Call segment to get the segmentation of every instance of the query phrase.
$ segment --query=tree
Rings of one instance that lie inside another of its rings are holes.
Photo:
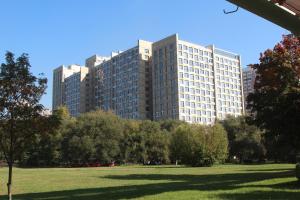
[[[188,124],[185,124],[178,127],[171,133],[170,146],[170,157],[171,161],[176,163],[177,166],[178,162],[182,164],[187,164],[189,163],[185,163],[184,159],[186,155],[189,156],[191,156],[191,149],[192,147],[191,142],[195,140],[194,139],[192,136],[193,136],[190,130],[190,128]]]
[[[224,128],[220,123],[216,123],[211,127],[208,128],[208,134],[204,135],[206,136],[206,151],[209,156],[210,154],[213,161],[213,163],[224,163],[228,156],[228,140],[227,133]]]
[[[91,112],[82,114],[76,119],[75,123],[70,124],[69,128],[65,132],[62,146],[62,152],[64,160],[69,162],[71,164],[86,164],[91,161],[97,161],[102,163],[107,164],[120,159],[120,142],[123,137],[122,130],[123,132],[123,125],[121,119],[111,112],[106,112],[99,110]]]
[[[9,169],[7,188],[8,190],[8,198],[11,200],[12,196],[11,188],[12,184],[12,168],[15,161],[24,151],[38,135],[48,132],[59,124],[59,120],[54,116],[47,117],[42,115],[44,108],[39,102],[42,96],[45,92],[47,82],[47,78],[38,78],[30,73],[30,65],[27,53],[23,54],[15,60],[14,55],[10,52],[6,52],[6,63],[1,64],[0,79],[0,147],[3,153]]]
[[[60,166],[62,157],[61,152],[63,137],[64,137],[65,129],[73,122],[74,124],[74,119],[70,116],[67,107],[59,107],[52,113],[58,117],[61,121],[60,126],[50,134],[44,134],[38,135],[28,148],[24,152],[18,160],[18,164],[21,166],[32,167],[37,167],[44,166],[42,167],[56,166]]]
[[[299,131],[300,127],[300,58],[300,42],[299,38],[290,35],[288,36],[284,36],[282,41],[271,50],[267,50],[260,56],[260,63],[252,65],[252,67],[257,73],[254,86],[254,93],[250,94],[247,99],[251,113],[252,122],[261,128],[266,130],[266,141],[267,147],[274,159],[294,161],[296,153],[300,151],[300,135]]]
[[[205,130],[204,126],[198,125],[183,124],[176,128],[175,132],[172,135],[170,148],[172,153],[171,152],[172,157],[179,161],[181,164],[185,164],[193,166],[204,166],[205,154],[204,150],[205,142]]]
[[[144,136],[145,144],[146,156],[146,160],[143,160],[154,164],[159,163],[159,164],[166,163],[169,161],[169,151],[168,146],[169,142],[168,133],[165,131],[161,131],[160,126],[158,122],[151,121],[149,120],[141,121],[139,133],[143,135]]]
[[[200,125],[192,124],[182,124],[172,133],[170,145],[171,157],[172,161],[177,160],[181,163],[193,166],[210,166],[215,163],[219,163],[223,162],[227,157],[227,150],[228,142],[226,132],[220,124],[217,124],[212,127]]]
[[[122,141],[121,142],[120,146],[122,157],[124,162],[137,163],[143,163],[146,159],[145,135],[141,132],[139,132],[140,124],[140,122],[133,120],[125,120],[124,123],[124,127],[123,131],[124,137]]]
[[[264,159],[266,155],[265,147],[263,141],[263,132],[259,128],[254,125],[250,125],[248,124],[245,116],[234,117],[230,116],[221,122],[226,131],[227,131],[229,143],[229,155],[230,159],[237,157],[240,162],[254,161],[258,161]]]
[[[165,119],[167,120],[158,121],[160,124],[161,130],[165,130],[169,132],[173,132],[179,125],[183,124],[187,124],[188,123],[183,121],[171,119]]]

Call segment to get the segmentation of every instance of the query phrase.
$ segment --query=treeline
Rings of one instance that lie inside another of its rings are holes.
[[[174,120],[158,121],[158,122],[146,120],[128,120],[122,119],[110,112],[105,112],[100,110],[83,114],[76,118],[70,117],[66,108],[61,108],[55,112],[62,117],[62,122],[58,130],[53,134],[41,135],[35,139],[24,154],[19,158],[19,165],[24,166],[46,167],[51,166],[92,166],[96,163],[106,165],[113,163],[124,164],[128,163],[137,164],[183,164],[193,166],[210,166],[216,163],[222,163],[226,161],[245,162],[262,160],[265,155],[265,149],[262,143],[261,133],[257,128],[247,125],[243,117],[237,118],[232,118],[212,126],[197,125]]]

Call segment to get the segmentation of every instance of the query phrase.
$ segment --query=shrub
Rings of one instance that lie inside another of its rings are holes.
[[[263,132],[254,125],[249,125],[246,120],[246,117],[242,116],[236,118],[231,116],[221,122],[226,130],[228,135],[229,145],[229,155],[230,159],[237,158],[241,162],[250,162],[259,161],[264,159],[266,155],[266,151],[265,147],[263,143]]]
[[[191,124],[187,125],[180,125],[174,132],[171,137],[170,152],[171,150],[171,158],[173,161],[178,161],[183,164],[194,166],[210,166],[215,163],[219,163],[223,162],[227,157],[227,150],[228,142],[226,133],[224,129],[218,124],[212,127],[208,127],[200,125]]]
[[[228,140],[227,133],[221,124],[217,123],[212,127],[208,127],[208,134],[206,134],[206,151],[209,153],[207,153],[212,161],[212,163],[224,163],[228,156]]]

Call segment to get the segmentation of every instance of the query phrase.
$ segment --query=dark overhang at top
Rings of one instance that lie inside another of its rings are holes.
[[[290,31],[294,34],[300,36],[300,0],[226,0],[251,12],[268,20]]]

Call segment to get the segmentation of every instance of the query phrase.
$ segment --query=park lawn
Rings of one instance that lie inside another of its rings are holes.
[[[300,185],[294,175],[294,169],[295,165],[289,164],[265,164],[263,165],[218,165],[211,167],[196,168],[169,166],[129,166],[94,168],[50,168],[28,169],[14,168],[13,185],[14,200],[94,200],[103,199],[107,200],[128,199],[162,199],[167,200],[186,199],[190,200],[221,199],[229,200],[242,199],[240,200],[271,199],[300,199]],[[0,168],[0,175],[1,186],[0,191],[0,199],[7,199],[3,196],[6,191],[7,168]]]

